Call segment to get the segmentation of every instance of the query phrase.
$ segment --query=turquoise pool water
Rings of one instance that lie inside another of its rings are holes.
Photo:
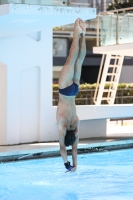
[[[54,158],[40,159],[8,163],[0,164],[0,200],[63,200],[128,200],[133,199],[133,149],[127,149],[129,150],[114,151],[102,153],[97,153],[78,155],[78,170],[73,173],[65,173],[65,169],[61,157]],[[70,162],[72,157],[69,157]]]

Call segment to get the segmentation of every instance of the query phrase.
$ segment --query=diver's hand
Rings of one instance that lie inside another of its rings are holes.
[[[76,171],[77,167],[71,166],[70,162],[66,162],[68,163],[64,163],[65,166],[67,170],[66,172],[72,172]]]
[[[72,169],[70,170],[65,171],[67,172],[75,172],[77,169],[77,167],[72,167]]]

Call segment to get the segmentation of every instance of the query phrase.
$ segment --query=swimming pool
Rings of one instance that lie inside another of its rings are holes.
[[[111,151],[109,152],[78,155],[78,170],[73,173],[65,173],[65,169],[61,157],[23,161],[0,164],[0,199],[4,200],[66,200],[118,200],[133,199],[133,149],[126,149],[128,150]],[[71,161],[71,157],[69,157],[70,162]]]

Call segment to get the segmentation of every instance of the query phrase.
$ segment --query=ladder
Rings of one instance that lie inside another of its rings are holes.
[[[94,104],[98,105],[102,104],[102,101],[106,101],[109,104],[114,104],[117,88],[119,80],[122,67],[124,58],[124,55],[119,55],[103,54],[102,58],[99,72],[97,82],[95,91],[93,100],[94,102]],[[108,85],[108,87],[106,90],[105,85],[109,84]]]

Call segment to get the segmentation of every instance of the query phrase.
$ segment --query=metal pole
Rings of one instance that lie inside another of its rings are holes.
[[[95,45],[99,46],[100,39],[99,36],[99,25],[100,21],[99,18],[99,14],[97,17],[97,44]]]
[[[71,3],[71,0],[68,0],[67,3],[68,7]]]
[[[104,12],[106,11],[106,0],[101,0],[101,5],[103,13]]]
[[[93,8],[96,8],[96,0],[93,0]]]
[[[118,44],[118,13],[117,11],[116,20],[116,44]]]

